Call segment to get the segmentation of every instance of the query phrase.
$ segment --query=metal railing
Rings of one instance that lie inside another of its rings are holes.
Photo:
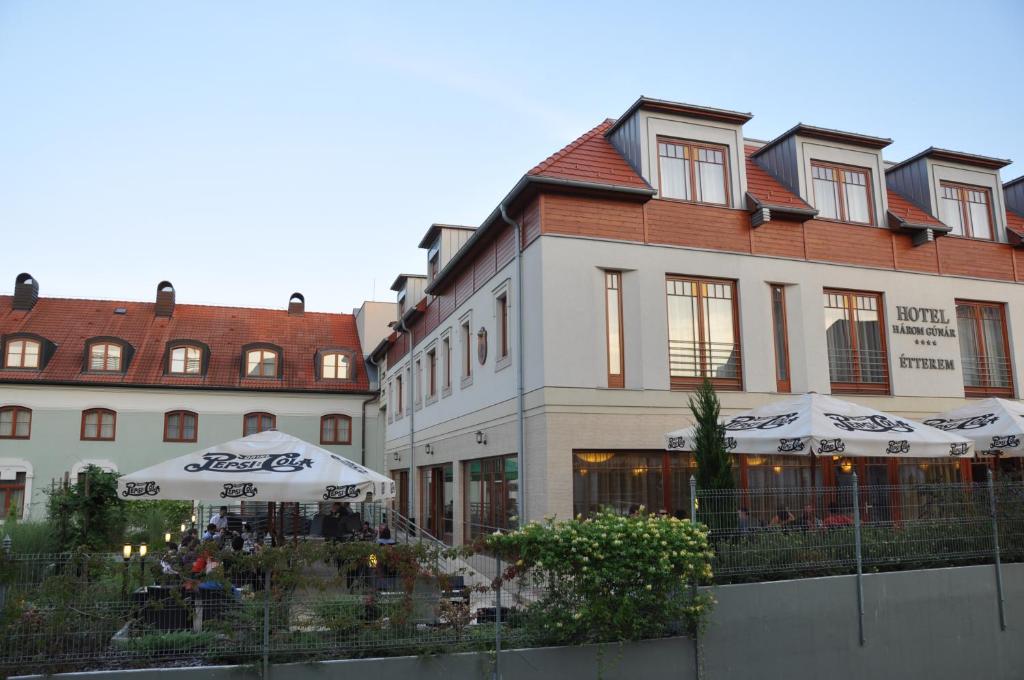
[[[669,340],[669,353],[670,375],[678,377],[699,377],[704,376],[729,379],[738,378],[739,374],[741,358],[739,343]]]

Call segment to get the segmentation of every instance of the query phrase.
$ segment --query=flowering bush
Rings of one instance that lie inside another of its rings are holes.
[[[504,576],[543,587],[543,594],[526,608],[526,625],[536,643],[559,644],[643,639],[699,629],[713,604],[709,595],[697,593],[693,585],[708,582],[712,576],[706,527],[688,521],[645,514],[625,518],[607,510],[590,517],[558,522],[530,523],[518,531],[488,536],[485,547],[513,563]]]

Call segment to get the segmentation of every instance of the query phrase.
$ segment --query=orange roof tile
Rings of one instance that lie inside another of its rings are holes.
[[[606,120],[601,123],[530,170],[527,174],[531,176],[541,176],[644,189],[650,189],[649,185],[626,161],[604,136],[614,121]]]
[[[758,146],[745,146],[747,186],[747,191],[764,204],[804,209],[811,209],[811,206],[784,186],[770,173],[757,163],[757,161],[751,156],[758,150]]]
[[[1021,238],[1024,239],[1024,216],[1016,212],[1012,209],[1007,209],[1007,228]]]
[[[55,352],[41,371],[0,368],[0,382],[30,382],[255,390],[268,391],[365,392],[370,390],[353,315],[306,312],[300,316],[279,310],[176,304],[171,318],[155,316],[153,303],[47,298],[40,298],[30,311],[12,309],[12,296],[0,296],[0,334],[29,333],[42,336],[56,345]],[[109,375],[83,372],[86,339],[100,336],[116,337],[135,348],[125,373]],[[206,376],[189,377],[165,375],[167,342],[174,340],[196,340],[211,348]],[[282,379],[242,378],[242,346],[254,343],[266,343],[280,346],[283,356]],[[352,381],[318,380],[315,353],[325,349],[346,349],[354,353]],[[126,309],[124,314],[113,313],[118,307]]]
[[[939,226],[944,225],[937,219],[908,200],[892,188],[887,188],[888,211],[900,219],[910,223]]]

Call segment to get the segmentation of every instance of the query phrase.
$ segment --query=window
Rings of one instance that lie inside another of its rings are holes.
[[[89,361],[88,366],[90,371],[101,372],[118,372],[122,371],[123,361],[123,349],[121,345],[109,342],[98,342],[89,345]]]
[[[349,416],[340,414],[331,414],[321,417],[320,444],[346,445],[351,444],[351,419]]]
[[[728,202],[726,156],[728,151],[724,147],[658,138],[660,193],[662,197],[705,203],[724,205]]]
[[[624,363],[621,282],[621,272],[607,270],[604,274],[605,283],[607,364],[608,368],[608,388],[624,388]]]
[[[437,396],[437,386],[436,382],[437,374],[437,366],[436,349],[431,349],[427,354],[427,396],[428,400]]]
[[[1013,396],[1013,386],[1004,311],[1004,305],[997,303],[975,302],[957,300],[956,305],[962,369],[966,396],[970,397],[985,396]]]
[[[275,378],[278,374],[278,353],[270,349],[253,349],[246,352],[246,377],[269,378]]]
[[[35,340],[23,339],[16,339],[7,341],[7,349],[5,363],[5,368],[15,368],[36,369],[40,368],[41,343]]]
[[[414,392],[414,405],[417,409],[421,405],[423,388],[422,390],[422,363],[420,358],[416,358],[414,365],[415,374],[414,375],[414,384],[413,388]]]
[[[395,377],[395,392],[394,392],[396,403],[396,410],[395,408],[396,417],[401,417],[404,409],[403,378],[401,374],[400,374]]]
[[[451,391],[451,340],[450,334],[444,336],[442,340],[442,348],[443,372],[442,389],[446,392]]]
[[[339,352],[324,353],[321,360],[321,377],[324,379],[332,379],[345,380],[350,378],[350,360],[347,354]]]
[[[453,463],[420,468],[422,515],[422,524],[430,534],[448,544],[453,542],[453,518],[454,494]]]
[[[202,371],[203,350],[199,347],[186,345],[172,348],[170,352],[170,360],[168,372],[175,375],[200,375]]]
[[[80,440],[111,441],[115,440],[116,415],[114,411],[106,409],[92,409],[83,411],[82,418]]]
[[[512,528],[516,525],[513,518],[518,516],[518,489],[517,456],[511,455],[473,460],[465,462],[465,515],[466,519],[465,540],[468,543],[479,536],[492,533],[498,529],[504,530]]]
[[[498,360],[508,358],[510,353],[509,320],[509,310],[508,297],[507,293],[502,293],[496,299],[496,310],[498,333]]]
[[[433,251],[428,260],[428,265],[429,279],[431,282],[435,280],[439,271],[439,249]],[[438,246],[434,247],[438,249]]]
[[[815,207],[819,212],[819,217],[849,222],[868,224],[872,224],[871,211],[870,170],[863,168],[852,168],[836,165],[830,165],[814,161],[812,165],[812,176]]]
[[[709,378],[716,387],[724,389],[742,389],[739,333],[738,329],[735,282],[720,280],[668,277],[667,282],[670,381],[672,389],[688,389],[700,384],[704,378]]]
[[[276,416],[263,412],[257,412],[244,415],[243,432],[243,436],[246,436],[269,430],[276,429]]]
[[[198,418],[196,413],[189,411],[179,410],[165,413],[164,426],[164,433],[163,440],[166,442],[197,442]]]
[[[770,285],[771,293],[773,332],[776,372],[777,392],[791,392],[791,384],[788,345],[788,335],[786,315],[785,290],[784,286],[776,284]]]
[[[32,413],[30,409],[18,406],[7,406],[0,409],[0,439],[30,439],[31,419]]]
[[[472,376],[472,334],[470,326],[470,321],[466,320],[461,326],[462,356],[462,379],[464,385]]]
[[[887,354],[885,339],[882,333],[884,326],[881,295],[876,293],[824,290],[824,297],[826,338],[832,388],[833,392],[855,392],[888,393],[889,385]]]
[[[0,479],[0,519],[15,518],[20,518],[24,516],[24,505],[26,485],[26,472],[17,472],[13,474],[13,479]]]
[[[941,221],[952,229],[952,234],[974,238],[992,240],[993,236],[990,191],[986,188],[942,182],[940,186],[939,216]]]
[[[673,516],[689,517],[690,510],[689,478],[696,470],[692,455],[686,453],[646,451],[574,451],[572,463],[573,471],[573,501],[574,515],[587,515],[607,507],[621,514],[627,514],[642,505],[652,512],[663,510]]]

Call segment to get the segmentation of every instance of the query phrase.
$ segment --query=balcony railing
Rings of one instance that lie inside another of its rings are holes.
[[[674,387],[684,387],[696,384],[706,378],[719,383],[724,387],[740,388],[742,374],[741,351],[738,343],[669,340],[669,362],[670,376]]]

